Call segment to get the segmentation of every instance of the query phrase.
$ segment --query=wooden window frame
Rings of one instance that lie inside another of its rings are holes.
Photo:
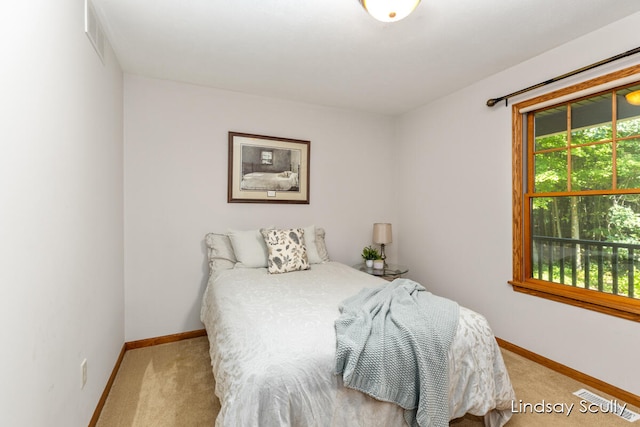
[[[637,74],[640,82],[640,64],[595,78],[512,105],[512,175],[513,185],[512,189],[513,229],[513,279],[509,282],[515,291],[599,312],[634,321],[640,322],[640,300],[601,292],[554,283],[532,278],[530,270],[530,227],[529,216],[525,211],[525,205],[529,200],[524,191],[524,160],[529,161],[530,155],[523,152],[524,139],[523,134],[527,125],[524,115],[521,111],[530,107],[574,94],[579,98],[585,96],[578,94]],[[595,90],[590,96],[600,91]]]

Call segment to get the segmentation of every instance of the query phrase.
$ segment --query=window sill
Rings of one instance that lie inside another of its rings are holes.
[[[517,281],[509,281],[515,291],[575,306],[633,321],[640,322],[640,301],[614,295],[604,294],[600,292],[541,281],[533,280],[521,282]]]

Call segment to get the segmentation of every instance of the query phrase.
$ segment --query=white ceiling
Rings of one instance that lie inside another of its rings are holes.
[[[174,80],[229,90],[322,105],[388,114],[403,113],[640,10],[639,0],[423,0],[412,15],[397,23],[381,23],[370,17],[355,0],[92,0],[124,72],[155,78]],[[504,88],[508,92],[521,88]]]

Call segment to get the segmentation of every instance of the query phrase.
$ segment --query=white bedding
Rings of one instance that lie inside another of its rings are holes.
[[[361,288],[381,285],[381,279],[336,262],[314,264],[310,270],[281,274],[268,274],[266,268],[235,268],[214,273],[210,278],[202,303],[201,318],[208,332],[213,370],[216,381],[216,393],[222,405],[215,426],[404,426],[403,410],[394,404],[378,401],[360,392],[344,387],[339,376],[334,375],[336,340],[334,324],[339,315],[338,304],[346,298],[356,294]],[[502,357],[491,330],[484,317],[460,306],[460,319],[456,335],[449,351],[449,404],[450,420],[468,413],[485,417],[485,425],[502,426],[511,416],[511,404],[515,396]]]
[[[290,171],[285,171],[283,172],[274,173],[264,172],[254,172],[245,174],[242,178],[241,185],[241,189],[246,190],[262,190],[283,191],[287,191],[294,187],[298,186],[298,174]]]

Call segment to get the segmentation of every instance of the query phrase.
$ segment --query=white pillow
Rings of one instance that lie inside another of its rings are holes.
[[[268,249],[260,230],[251,230],[243,231],[230,229],[228,233],[237,261],[236,267],[256,268],[267,267],[268,263]],[[269,229],[274,227],[266,227]]]
[[[304,240],[309,264],[318,264],[324,262],[320,255],[317,248],[316,237],[316,229],[315,225],[311,225],[303,228],[304,232]]]
[[[325,239],[325,229],[318,227],[316,227],[316,232],[315,237],[317,250],[322,262],[329,262],[330,260],[327,249]]]
[[[205,237],[207,248],[209,264],[209,274],[210,276],[217,271],[234,268],[237,261],[228,235],[212,233],[208,233]]]

